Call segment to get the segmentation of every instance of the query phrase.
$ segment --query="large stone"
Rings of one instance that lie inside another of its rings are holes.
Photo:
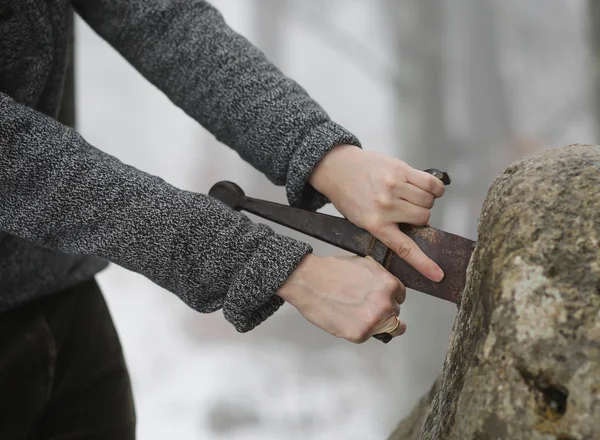
[[[528,440],[600,440],[600,146],[573,145],[549,150],[516,161],[492,184],[482,210],[477,243],[468,271],[468,278],[441,377],[431,392],[421,400],[409,418],[400,424],[390,439],[399,440],[469,440],[523,439]]]

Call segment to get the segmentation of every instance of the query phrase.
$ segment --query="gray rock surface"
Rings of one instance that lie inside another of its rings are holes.
[[[573,145],[566,147],[548,150],[521,159],[512,164],[492,185],[482,209],[478,232],[479,240],[468,271],[468,279],[440,380],[391,436],[392,440],[469,440],[525,439],[530,440],[585,440],[600,439],[600,147],[591,145]]]
[[[427,393],[423,396],[421,398],[412,410],[410,414],[402,421],[398,425],[389,438],[389,440],[419,440],[421,437],[422,427],[433,399],[440,389],[440,381],[441,377],[438,377]]]

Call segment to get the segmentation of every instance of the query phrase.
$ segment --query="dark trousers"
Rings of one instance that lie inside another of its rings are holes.
[[[78,286],[31,303],[19,308],[0,314],[0,440],[35,439],[130,440],[135,439],[135,414],[130,381],[120,342],[103,296],[95,280],[90,280]]]

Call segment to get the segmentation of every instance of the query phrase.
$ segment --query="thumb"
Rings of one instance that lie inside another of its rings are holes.
[[[423,252],[414,241],[401,231],[395,223],[382,229],[376,237],[394,252],[424,276],[435,282],[443,280],[444,274],[440,267]]]

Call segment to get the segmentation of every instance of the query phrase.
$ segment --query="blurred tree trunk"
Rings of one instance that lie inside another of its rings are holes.
[[[410,42],[398,41],[398,48],[409,47],[412,56],[408,61],[410,92],[405,95],[405,90],[398,90],[400,110],[399,115],[400,138],[404,138],[406,147],[399,156],[411,166],[419,169],[434,168],[446,169],[449,161],[444,111],[445,107],[444,74],[444,51],[445,27],[444,0],[410,0],[406,2],[397,2],[395,15],[399,17],[408,13],[414,17],[409,38]],[[443,216],[442,208],[438,206],[432,211],[431,223],[435,225],[440,223]],[[398,64],[407,64],[400,49]],[[405,30],[399,29],[402,41],[406,38]]]
[[[477,222],[481,206],[493,177],[516,158],[510,147],[512,132],[509,108],[505,97],[500,68],[498,40],[492,0],[453,0],[453,4],[459,9],[453,16],[457,21],[456,26],[462,30],[462,43],[460,47],[464,48],[464,60],[463,69],[460,76],[463,81],[462,89],[465,99],[466,118],[462,160],[469,164],[468,176],[461,176],[460,194],[468,197],[469,213],[465,230],[467,235],[476,237]]]
[[[483,206],[478,243],[471,260],[466,287],[441,376],[408,417],[398,425],[389,440],[488,439],[541,440],[590,440],[600,438],[600,254],[598,246],[600,242],[600,200],[596,197],[600,182],[600,146],[575,145],[547,150],[513,163],[493,184]]]
[[[256,0],[255,15],[255,32],[257,45],[265,54],[270,61],[279,67],[284,61],[284,42],[282,38],[282,26],[286,18],[288,6],[286,1],[278,0]]]
[[[403,0],[383,4],[383,14],[388,16],[386,26],[395,31],[396,61],[401,79],[397,91],[397,137],[402,140],[402,147],[396,156],[416,169],[437,168],[447,170],[452,160],[447,134],[446,117],[446,59],[445,55],[446,19],[445,0]],[[456,310],[456,306],[419,293],[409,292],[403,313],[409,330],[402,339],[403,353],[411,353],[402,360],[407,370],[412,371],[410,389],[403,390],[403,395],[420,394],[425,390],[438,373],[442,364]],[[437,202],[432,212],[431,226],[441,227],[445,212],[445,207],[451,204],[455,190],[452,185],[442,200]],[[390,362],[388,376],[393,377],[397,368],[395,363]]]
[[[400,156],[411,165],[420,169],[434,167],[448,170],[453,180],[443,199],[437,202],[433,212],[431,224],[473,238],[477,237],[476,228],[479,212],[492,178],[514,158],[505,149],[511,133],[509,109],[505,99],[499,68],[497,41],[491,0],[401,0],[393,3],[397,23],[390,23],[398,32],[398,64],[407,74],[409,90],[403,89],[399,91],[398,127],[405,146]],[[424,390],[438,374],[447,345],[456,311],[455,307],[420,294],[411,294],[407,300],[406,309],[411,308],[406,317],[410,331],[403,339],[404,351],[412,353],[407,367],[411,369],[415,389]]]

